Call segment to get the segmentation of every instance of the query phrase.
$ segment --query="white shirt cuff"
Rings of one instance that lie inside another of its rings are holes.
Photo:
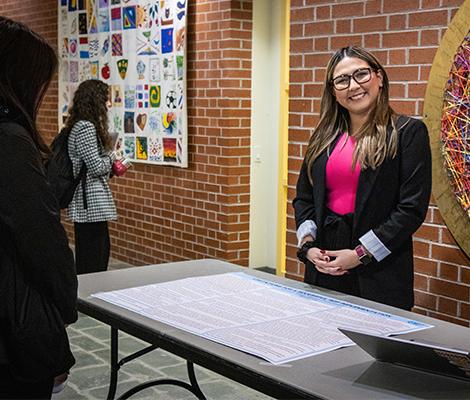
[[[390,254],[391,254],[390,250],[385,246],[375,234],[371,229],[370,231],[363,235],[359,240],[364,247],[371,253],[376,260],[380,262],[382,260]]]
[[[300,226],[297,231],[298,247],[301,247],[301,243],[304,237],[308,235],[311,235],[315,240],[316,238],[317,227],[313,220],[305,220]]]

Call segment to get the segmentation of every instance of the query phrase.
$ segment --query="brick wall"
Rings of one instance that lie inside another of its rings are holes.
[[[140,265],[212,257],[247,266],[249,247],[249,206],[251,87],[252,0],[194,0],[189,3],[187,25],[188,39],[188,136],[189,168],[184,169],[135,163],[125,175],[114,180],[111,186],[116,202],[119,220],[110,224],[112,256],[134,265]],[[22,0],[9,0],[0,2],[0,14],[23,22],[45,37],[57,49],[57,0],[38,0],[26,6]],[[44,103],[39,120],[43,132],[51,139],[57,132],[57,83],[55,80]],[[73,227],[69,222],[64,224],[73,243]]]
[[[349,44],[362,46],[374,53],[386,69],[390,80],[391,106],[398,112],[421,118],[427,81],[433,60],[441,39],[463,0],[365,0],[359,1],[291,0],[290,92],[289,168],[288,218],[286,276],[300,280],[304,273],[303,266],[296,258],[295,224],[291,202],[295,195],[295,185],[309,138],[318,119],[322,87],[326,65],[334,51]],[[432,198],[426,220],[414,236],[416,312],[468,326],[470,321],[470,261],[460,249],[447,228]]]
[[[58,10],[57,1],[53,0],[39,0],[26,4],[20,0],[7,0],[5,1],[0,1],[0,15],[25,23],[33,30],[42,35],[52,46],[57,51],[57,21]],[[49,89],[42,106],[38,118],[39,125],[45,135],[51,137],[57,133],[58,126],[57,117],[58,89],[57,80],[54,80]]]

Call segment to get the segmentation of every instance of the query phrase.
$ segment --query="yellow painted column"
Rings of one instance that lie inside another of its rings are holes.
[[[282,19],[283,23],[283,29],[281,49],[280,88],[279,137],[279,168],[278,191],[278,217],[277,240],[277,253],[276,274],[284,277],[285,273],[286,247],[287,215],[287,200],[288,178],[287,164],[288,160],[288,132],[289,88],[289,58],[290,28],[290,0],[284,0]]]

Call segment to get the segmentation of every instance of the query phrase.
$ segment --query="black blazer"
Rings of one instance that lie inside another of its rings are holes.
[[[391,253],[379,262],[374,259],[370,264],[356,267],[361,297],[401,308],[410,309],[414,304],[413,281],[414,277],[413,260],[412,235],[420,226],[426,217],[431,191],[431,154],[427,129],[422,121],[400,115],[397,123],[398,135],[398,149],[396,157],[383,163],[374,170],[368,168],[360,172],[355,205],[351,249],[360,244],[359,238],[371,230]],[[317,238],[321,242],[326,200],[326,166],[329,153],[325,150],[312,164],[312,175],[313,185],[309,183],[305,160],[302,166],[297,185],[297,194],[293,202],[297,230],[305,220],[313,220],[317,226]],[[317,273],[316,269],[311,265],[311,270],[305,272],[313,284]],[[390,124],[388,128],[388,138],[392,129]]]

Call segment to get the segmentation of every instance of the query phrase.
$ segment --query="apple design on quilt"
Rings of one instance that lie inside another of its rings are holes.
[[[107,63],[103,66],[103,67],[101,72],[103,77],[105,80],[109,79],[110,75],[110,69]]]

